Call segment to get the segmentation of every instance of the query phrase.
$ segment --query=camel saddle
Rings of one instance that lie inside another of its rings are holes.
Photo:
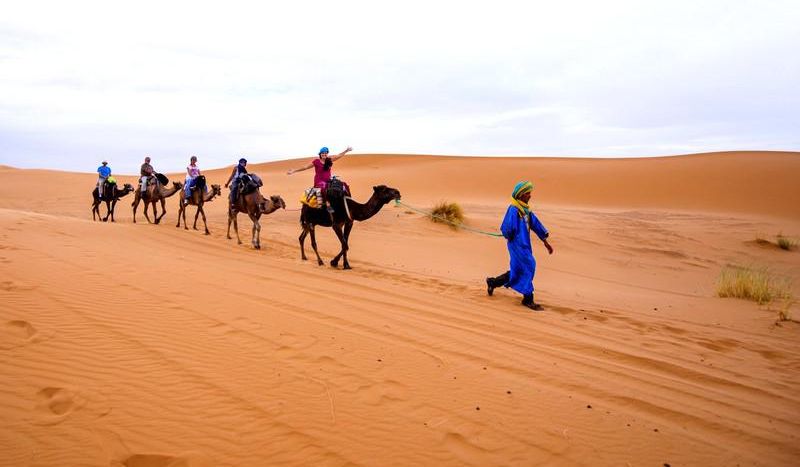
[[[260,187],[264,185],[261,179],[258,175],[252,173],[250,174],[245,174],[240,177],[239,186],[239,195],[246,195],[256,191]]]
[[[303,204],[315,209],[322,207],[324,200],[323,202],[322,189],[315,187],[310,188],[306,189],[300,199],[301,204]]]

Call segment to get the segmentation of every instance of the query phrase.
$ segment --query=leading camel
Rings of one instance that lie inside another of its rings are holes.
[[[210,235],[206,221],[206,216],[203,209],[204,203],[211,201],[214,197],[222,195],[220,185],[216,184],[211,185],[211,192],[205,193],[206,181],[205,176],[201,175],[196,178],[194,187],[188,200],[183,197],[179,200],[178,222],[175,227],[180,227],[181,219],[183,217],[184,228],[188,230],[185,213],[188,206],[193,205],[197,206],[197,210],[194,219],[193,229],[197,230],[198,215],[202,215],[206,235]]]
[[[361,204],[348,197],[338,200],[330,200],[335,212],[331,215],[325,207],[317,208],[311,208],[306,205],[302,205],[300,220],[303,230],[299,237],[302,260],[307,260],[304,249],[304,243],[306,236],[310,233],[312,247],[317,257],[319,266],[324,264],[319,255],[315,238],[315,226],[332,227],[341,244],[341,251],[330,261],[330,265],[334,268],[338,267],[339,258],[343,258],[343,269],[351,269],[347,257],[347,252],[349,248],[349,237],[354,221],[365,221],[379,212],[383,206],[395,199],[400,199],[400,192],[396,189],[383,185],[373,186],[373,194],[365,204]]]
[[[111,221],[115,223],[114,214],[115,206],[118,200],[134,190],[131,184],[126,183],[122,189],[119,189],[116,183],[112,184],[105,181],[102,198],[99,195],[99,191],[96,186],[92,194],[93,198],[92,212],[93,216],[93,220],[101,219],[103,222],[107,222],[109,216],[111,217]],[[100,202],[105,202],[107,209],[107,213],[105,217],[101,217],[99,210]]]
[[[263,197],[257,187],[256,190],[247,194],[239,194],[236,199],[235,203],[229,205],[228,227],[227,238],[231,240],[230,231],[232,222],[236,233],[238,244],[242,244],[239,235],[237,218],[239,212],[246,213],[253,223],[252,236],[252,244],[255,249],[261,249],[260,238],[260,218],[262,214],[269,214],[279,209],[285,209],[286,206],[284,201],[279,195],[272,195],[268,199]]]
[[[143,210],[146,218],[149,223],[151,222],[148,212],[148,204],[152,204],[154,219],[152,223],[159,224],[162,217],[166,214],[165,203],[165,199],[182,190],[183,184],[180,182],[173,182],[173,188],[165,188],[155,179],[155,183],[148,184],[146,191],[143,194],[139,188],[135,193],[135,198],[132,204],[133,208],[133,222],[136,223],[136,213],[138,205],[140,201],[144,202],[144,206]],[[162,213],[159,217],[155,203],[159,201],[161,202]]]

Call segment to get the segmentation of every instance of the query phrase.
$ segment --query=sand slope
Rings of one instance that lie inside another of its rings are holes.
[[[714,298],[714,282],[724,264],[762,264],[798,283],[800,254],[756,245],[755,236],[800,235],[800,153],[749,152],[628,160],[442,158],[427,156],[347,156],[335,169],[351,183],[356,199],[365,199],[377,183],[397,187],[408,205],[425,208],[442,199],[461,201],[471,226],[496,231],[512,184],[523,177],[535,180],[535,210],[553,233],[554,256],[537,246],[537,298],[547,306],[544,313],[525,313],[510,290],[486,297],[483,277],[504,271],[507,260],[503,241],[434,224],[406,208],[391,205],[353,230],[349,272],[299,260],[297,211],[279,211],[263,218],[261,252],[249,247],[249,220],[239,218],[243,245],[225,239],[225,204],[216,200],[207,206],[211,235],[175,227],[176,199],[170,198],[163,224],[131,223],[130,196],[118,203],[116,224],[92,222],[89,206],[94,175],[0,167],[0,465],[228,466],[307,465],[794,465],[800,454],[800,328],[795,322],[775,326],[776,312],[748,302]],[[286,177],[285,170],[303,164],[298,160],[254,166],[266,181],[265,193],[282,195],[291,209],[312,176],[307,172]],[[324,260],[339,250],[331,230],[320,229],[317,237]],[[228,169],[206,171],[211,183],[224,183]]]

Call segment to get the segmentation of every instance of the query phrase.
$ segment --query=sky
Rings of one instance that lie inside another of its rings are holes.
[[[106,158],[116,173],[135,173],[145,154],[152,157],[156,171],[181,171],[193,154],[204,169],[231,165],[242,156],[253,162],[315,156],[322,145],[338,153],[350,144],[356,153],[405,153],[462,155],[618,157],[664,155],[724,150],[800,150],[800,3],[793,1],[644,1],[403,1],[181,2],[37,1],[5,2],[0,20],[0,165],[92,171]]]

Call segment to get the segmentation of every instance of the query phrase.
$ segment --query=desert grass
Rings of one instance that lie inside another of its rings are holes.
[[[789,251],[797,249],[799,243],[797,238],[784,236],[782,233],[777,234],[774,241],[767,239],[765,235],[758,233],[753,241],[756,244],[765,247],[779,248],[783,250]]]
[[[754,301],[761,305],[780,299],[791,301],[790,281],[776,277],[765,268],[758,268],[738,266],[726,266],[721,272],[717,287],[717,296],[722,297],[735,297]]]
[[[431,212],[431,219],[435,222],[447,223],[456,228],[464,222],[464,215],[463,210],[458,203],[443,201],[434,206]]]
[[[793,238],[783,236],[781,233],[776,236],[777,241],[777,245],[784,250],[793,250],[797,248],[798,244],[798,240]]]

